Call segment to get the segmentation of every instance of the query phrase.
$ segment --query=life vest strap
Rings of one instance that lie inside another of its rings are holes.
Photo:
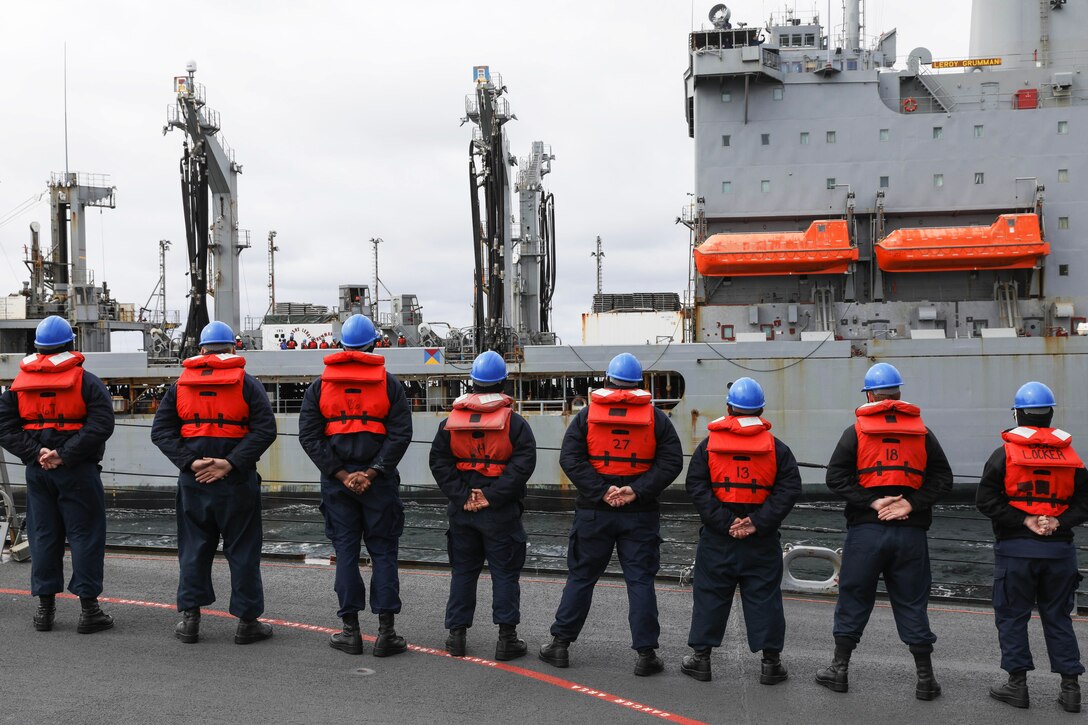
[[[488,456],[482,457],[457,457],[455,460],[459,463],[465,463],[473,465],[482,465],[486,468],[491,466],[491,465],[502,466],[506,465],[510,459],[499,459]]]
[[[603,461],[606,466],[612,463],[631,465],[652,465],[656,459],[642,459],[633,454],[629,456],[619,457],[621,456],[614,456],[607,452],[602,455],[598,456],[589,455],[589,460]]]
[[[183,425],[193,425],[197,426],[212,425],[220,427],[231,425],[242,427],[248,427],[249,423],[248,419],[238,420],[227,419],[221,413],[215,418],[202,418],[198,415],[194,415],[193,419],[184,419],[181,421]]]
[[[713,489],[723,489],[727,490],[732,489],[746,489],[755,491],[764,490],[768,490],[771,486],[764,486],[754,482],[748,483],[727,481],[721,482],[711,482],[710,486]]]
[[[373,416],[364,413],[360,415],[350,415],[343,411],[339,415],[325,418],[326,423],[344,423],[356,420],[366,423],[373,422],[385,424],[387,420],[386,418]]]
[[[1072,498],[1043,497],[1026,494],[1024,495],[1008,496],[1009,501],[1021,501],[1027,503],[1043,503],[1069,506],[1072,502]]]
[[[924,476],[924,470],[917,469],[907,465],[894,466],[884,465],[879,461],[875,466],[866,468],[858,469],[858,474],[874,473],[880,476],[883,472],[890,471],[899,471],[920,476]]]
[[[24,424],[33,424],[56,423],[63,425],[66,424],[78,424],[82,425],[86,422],[86,418],[68,418],[62,415],[54,418],[48,418],[41,415],[31,418],[22,418]]]

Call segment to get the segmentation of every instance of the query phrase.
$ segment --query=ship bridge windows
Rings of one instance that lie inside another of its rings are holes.
[[[837,136],[836,131],[827,131],[825,136],[827,144],[833,144],[837,142]]]
[[[1061,183],[1067,183],[1069,180],[1069,173],[1068,169],[1058,169],[1058,176],[1057,180]]]
[[[811,47],[815,46],[815,39],[816,37],[814,33],[806,33],[804,36],[804,45],[807,47]]]
[[[1057,124],[1057,133],[1060,135],[1064,135],[1068,134],[1068,121],[1061,120]]]
[[[855,59],[849,59],[846,63],[846,70],[858,70],[858,61]]]

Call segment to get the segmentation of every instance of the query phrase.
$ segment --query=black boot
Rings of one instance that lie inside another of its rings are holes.
[[[658,657],[654,648],[646,647],[638,650],[638,659],[634,669],[634,675],[642,677],[647,677],[664,671],[664,662]]]
[[[385,657],[407,652],[407,645],[405,639],[397,635],[394,626],[395,615],[391,613],[380,613],[379,618],[379,633],[373,649],[373,655],[377,657]]]
[[[1058,701],[1061,706],[1066,712],[1077,713],[1081,711],[1080,689],[1077,675],[1062,675]]]
[[[695,649],[693,654],[684,656],[681,665],[681,672],[686,675],[696,680],[705,682],[712,680],[712,672],[710,658],[711,649]]]
[[[464,627],[456,627],[449,630],[449,634],[445,644],[446,651],[453,657],[463,657],[466,655],[467,641],[467,629]]]
[[[788,674],[780,659],[780,651],[764,649],[761,663],[761,668],[760,683],[766,685],[776,685],[788,679]]]
[[[364,648],[359,625],[358,612],[353,612],[342,617],[343,627],[341,632],[330,635],[329,645],[333,648],[352,655],[361,655]]]
[[[915,660],[917,676],[916,693],[916,698],[920,700],[933,700],[941,695],[941,688],[935,679],[931,662],[932,645],[911,645],[910,648]]]
[[[848,672],[850,659],[855,643],[847,638],[843,637],[837,637],[832,663],[825,669],[818,672],[814,678],[817,683],[835,692],[840,692],[844,693],[848,691]]]
[[[516,625],[507,624],[499,625],[499,634],[495,654],[495,659],[499,661],[506,661],[518,658],[524,656],[527,652],[527,646],[525,641],[519,638],[516,629]]]
[[[265,640],[271,637],[273,633],[273,629],[271,625],[257,620],[244,620],[240,619],[236,631],[234,640],[236,644],[243,645]]]
[[[175,627],[175,637],[184,643],[196,643],[199,638],[199,630],[201,615],[200,608],[194,608],[181,611],[182,619]]]
[[[991,687],[988,692],[992,698],[1006,703],[1018,708],[1025,709],[1029,707],[1030,702],[1026,678],[1026,672],[1009,673],[1008,681],[1004,685]]]
[[[565,668],[569,667],[569,654],[568,649],[571,642],[554,636],[552,642],[541,647],[539,651],[539,659],[555,667],[561,668]]]
[[[33,619],[34,628],[38,631],[48,631],[52,630],[54,624],[56,611],[55,602],[55,595],[39,595],[39,605]]]
[[[77,628],[77,633],[86,634],[106,630],[112,628],[114,624],[113,618],[101,610],[97,597],[86,598],[80,597],[81,612]]]

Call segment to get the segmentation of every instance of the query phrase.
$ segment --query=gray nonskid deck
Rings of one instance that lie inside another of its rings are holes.
[[[431,723],[586,722],[649,722],[662,716],[638,712],[614,700],[631,700],[668,714],[703,722],[916,722],[922,718],[954,723],[1024,722],[1067,717],[1054,702],[1059,678],[1048,672],[1038,621],[1031,625],[1039,670],[1032,678],[1032,709],[1023,713],[989,699],[985,688],[1002,677],[992,616],[987,609],[952,605],[930,608],[938,641],[934,659],[945,696],[929,704],[913,699],[913,661],[897,637],[887,603],[879,604],[851,668],[851,693],[834,695],[811,682],[812,674],[829,659],[833,600],[788,597],[785,661],[792,679],[776,688],[758,685],[759,657],[748,652],[738,602],[723,647],[713,654],[714,682],[701,684],[679,674],[691,609],[690,591],[665,584],[658,587],[665,674],[638,679],[630,672],[636,655],[629,649],[626,594],[621,582],[601,581],[583,636],[571,649],[572,668],[552,669],[535,658],[535,649],[544,641],[564,582],[559,578],[525,577],[521,632],[532,652],[508,671],[483,662],[459,661],[441,653],[446,632],[441,625],[449,578],[443,569],[402,571],[403,611],[396,623],[411,644],[430,649],[384,659],[346,656],[327,647],[324,630],[279,625],[272,641],[244,647],[233,645],[233,618],[205,616],[199,645],[183,645],[172,637],[176,561],[170,557],[111,555],[107,560],[107,597],[129,602],[106,605],[117,621],[115,630],[85,637],[74,633],[79,604],[70,598],[59,601],[57,629],[49,633],[35,633],[29,623],[36,602],[27,594],[29,567],[8,562],[0,565],[0,630],[4,633],[0,659],[4,695],[0,722],[128,723],[367,722]],[[266,561],[264,568],[268,618],[327,629],[336,626],[332,567]],[[477,624],[469,633],[469,656],[491,660],[496,629],[490,624],[490,587],[486,577],[481,582]],[[214,582],[221,601],[209,609],[226,610],[229,585],[226,563],[217,559]],[[363,615],[364,634],[374,634],[376,616]],[[541,673],[565,682],[538,681],[517,669]]]

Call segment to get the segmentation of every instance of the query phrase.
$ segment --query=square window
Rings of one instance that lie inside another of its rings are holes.
[[[836,143],[836,131],[826,131],[826,143],[833,144],[831,143]]]
[[[1059,264],[1059,276],[1069,276],[1069,264]]]
[[[779,34],[779,43],[780,47],[789,47],[790,43],[790,36],[787,34]]]
[[[723,181],[721,188],[722,193],[731,193],[731,181]]]
[[[802,34],[792,34],[792,40],[791,45],[799,48],[802,44]]]
[[[888,141],[890,137],[890,129],[879,129],[879,139],[881,142]]]
[[[851,60],[847,60],[847,65],[846,70],[858,70],[858,65],[857,60],[853,59],[849,59]]]
[[[984,134],[984,125],[974,125],[974,138],[982,138]]]
[[[800,145],[809,145],[810,136],[809,132],[800,132]]]
[[[932,139],[939,139],[943,138],[943,127],[937,126],[938,127],[933,127],[932,132]]]
[[[722,135],[721,140],[722,138],[722,147],[730,147],[731,135]]]
[[[984,172],[975,172],[974,177],[974,185],[980,185],[984,184]]]
[[[889,188],[890,182],[890,176],[879,176],[879,188]]]
[[[761,135],[761,145],[766,146],[770,145],[770,133],[765,133]]]
[[[1059,216],[1058,219],[1058,228],[1061,230],[1069,230],[1069,217],[1065,216]]]
[[[1068,133],[1068,121],[1058,121],[1057,134],[1064,135]]]
[[[731,91],[727,90],[721,90],[721,102],[726,103],[731,102]]]
[[[780,86],[777,86],[772,89],[772,96],[773,100],[778,101],[782,100],[784,96],[784,88]]]
[[[1069,173],[1068,169],[1058,169],[1058,182],[1064,183],[1069,181]]]
[[[815,34],[805,34],[804,38],[805,38],[804,42],[805,46],[815,46]]]
[[[833,177],[828,177],[826,180],[826,188],[830,190],[835,188],[836,184],[836,179]]]
[[[943,179],[943,174],[933,174],[933,185],[938,188],[943,187],[944,177]]]
[[[761,193],[767,193],[770,191],[770,187],[771,183],[770,180],[761,180]]]

